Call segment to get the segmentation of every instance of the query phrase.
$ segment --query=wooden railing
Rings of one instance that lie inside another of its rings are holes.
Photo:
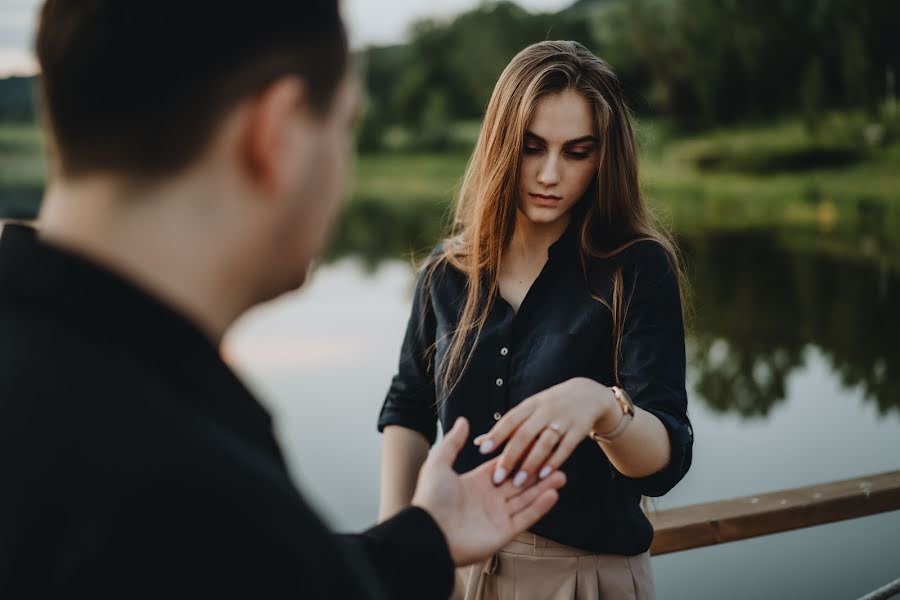
[[[900,470],[868,476],[751,496],[649,512],[648,516],[653,524],[655,533],[650,553],[657,555],[733,541],[897,510],[900,510]]]

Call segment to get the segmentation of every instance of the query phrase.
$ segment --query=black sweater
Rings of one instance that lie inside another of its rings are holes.
[[[308,506],[291,481],[272,432],[269,416],[221,359],[217,349],[194,324],[122,278],[82,258],[39,241],[29,227],[7,225],[0,241],[0,598],[82,597],[149,598],[447,598],[453,587],[453,565],[444,535],[427,512],[410,507],[392,520],[356,536],[334,536]]]

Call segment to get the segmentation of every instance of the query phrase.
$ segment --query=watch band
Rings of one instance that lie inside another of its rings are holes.
[[[634,415],[632,404],[630,400],[622,389],[615,386],[610,388],[617,400],[622,411],[622,417],[614,429],[606,434],[601,435],[591,430],[588,436],[595,441],[610,442],[622,434],[633,419]]]
[[[600,435],[593,431],[590,434],[591,439],[597,441],[610,442],[621,435],[625,430],[633,418],[632,414],[624,413],[615,429],[604,435]]]

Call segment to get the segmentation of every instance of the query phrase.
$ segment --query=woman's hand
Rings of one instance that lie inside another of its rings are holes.
[[[509,439],[495,469],[493,480],[496,485],[502,483],[518,464],[522,463],[513,480],[514,486],[519,487],[535,475],[543,480],[564,462],[595,426],[608,421],[618,403],[611,389],[591,379],[577,377],[556,385],[528,398],[507,413],[488,433],[478,436],[473,442],[480,447],[481,454],[488,454]]]

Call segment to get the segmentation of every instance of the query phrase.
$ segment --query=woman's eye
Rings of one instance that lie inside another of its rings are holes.
[[[523,151],[527,154],[536,154],[544,150],[540,147],[532,146],[525,146]]]
[[[581,160],[586,158],[590,155],[590,151],[573,151],[567,151],[568,156],[576,160]]]

